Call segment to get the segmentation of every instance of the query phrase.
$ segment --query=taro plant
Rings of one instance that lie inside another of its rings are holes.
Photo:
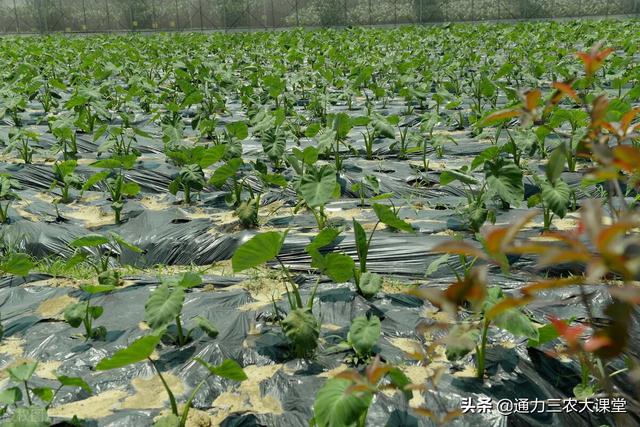
[[[26,97],[12,90],[9,90],[1,94],[2,100],[0,110],[0,120],[6,116],[9,116],[13,122],[14,126],[21,127],[22,123],[21,113],[25,111],[27,103]]]
[[[320,166],[312,165],[307,165],[304,169],[304,174],[300,177],[300,181],[295,184],[300,200],[296,207],[295,212],[302,207],[306,207],[313,215],[320,230],[324,228],[327,222],[327,216],[325,210],[325,206],[333,197],[339,197],[341,190],[340,184],[337,181],[335,169],[330,165],[324,165]]]
[[[0,393],[0,415],[6,414],[11,405],[15,408],[10,420],[6,425],[13,426],[50,425],[51,422],[46,412],[54,402],[58,394],[63,387],[80,388],[88,394],[92,394],[92,389],[82,378],[65,376],[56,374],[57,388],[43,386],[39,387],[30,386],[30,382],[38,366],[38,362],[27,361],[6,369],[12,385]],[[17,406],[21,403],[26,403],[27,406]]]
[[[20,128],[9,131],[9,138],[8,151],[15,151],[24,164],[31,164],[35,150],[32,145],[39,140],[40,136],[36,131],[23,128]]]
[[[259,211],[261,200],[261,192],[254,192],[251,186],[247,186],[249,193],[249,198],[240,202],[234,213],[238,216],[240,222],[244,228],[253,228],[259,226]],[[275,173],[269,173],[266,165],[259,160],[251,164],[261,182],[263,191],[272,186],[286,188],[288,183],[282,174]]]
[[[77,167],[77,160],[67,160],[60,162],[56,162],[53,167],[54,178],[50,187],[50,192],[60,187],[60,197],[56,199],[56,203],[60,203],[65,204],[70,203],[73,199],[71,196],[71,189],[75,189],[79,190],[82,189],[83,180],[75,171]]]
[[[35,266],[35,264],[29,255],[4,248],[0,246],[0,273],[18,276],[27,276]]]
[[[176,195],[178,191],[183,191],[184,195],[184,203],[188,205],[191,203],[191,197],[192,191],[202,191],[207,182],[203,170],[222,159],[225,153],[226,146],[222,145],[210,148],[206,148],[202,146],[190,147],[174,147],[173,149],[165,151],[166,156],[174,161],[181,168],[177,177],[169,184],[169,190],[171,194]]]
[[[75,89],[73,94],[65,104],[65,109],[75,111],[77,117],[75,123],[79,129],[86,133],[92,133],[99,122],[104,119],[110,116],[101,94],[97,89],[84,86],[80,86]]]
[[[66,263],[65,268],[70,269],[82,262],[88,263],[92,269],[96,270],[99,286],[116,287],[122,285],[120,274],[117,270],[111,268],[112,262],[119,263],[123,248],[125,248],[135,253],[139,254],[143,253],[142,249],[128,242],[118,234],[112,232],[107,235],[93,234],[89,234],[76,239],[70,243],[70,247],[75,248],[75,253]]]
[[[313,354],[317,347],[320,330],[320,323],[312,311],[319,279],[305,305],[304,304],[297,284],[292,278],[288,269],[282,261],[279,255],[287,233],[269,232],[256,235],[239,247],[232,257],[232,264],[234,272],[238,272],[257,267],[274,259],[278,262],[286,277],[285,288],[290,311],[280,323],[284,333],[290,342],[293,354],[297,357],[307,357]],[[331,253],[326,256],[320,254],[319,249],[330,244],[340,232],[332,228],[321,231],[311,244],[307,247],[307,251],[312,255],[313,263],[312,265],[336,281],[346,281],[352,276],[353,260],[345,255]],[[275,306],[276,312],[281,311]]]
[[[363,373],[353,370],[347,370],[328,380],[318,392],[314,404],[314,417],[310,424],[319,427],[344,426],[366,427],[369,409],[376,395],[382,393],[386,390],[393,389],[401,391],[408,402],[413,395],[411,382],[403,372],[397,367],[380,362],[380,357],[376,357]]]
[[[364,141],[366,156],[367,159],[373,159],[373,145],[378,138],[386,138],[395,139],[396,137],[394,126],[399,124],[399,120],[398,116],[393,116],[386,118],[379,115],[370,116],[354,119],[354,124],[357,125],[365,126],[365,130],[362,134]]]
[[[122,223],[121,214],[127,198],[137,195],[140,191],[140,187],[137,183],[128,181],[125,176],[124,171],[132,168],[135,163],[137,156],[133,154],[128,156],[115,156],[108,159],[99,160],[91,164],[92,167],[104,169],[108,169],[95,174],[88,179],[83,186],[83,191],[87,190],[99,183],[102,183],[110,196],[111,206],[114,212],[116,225]]]
[[[17,181],[8,174],[0,174],[0,224],[4,224],[8,223],[9,219],[8,211],[12,201],[19,199],[19,196],[14,190],[20,189],[21,187]]]
[[[360,316],[353,319],[348,333],[346,341],[341,342],[328,351],[342,351],[346,350],[352,353],[347,360],[354,365],[359,365],[369,363],[373,356],[373,350],[379,339],[381,332],[381,327],[380,320],[377,316],[373,315],[369,317],[365,316]]]
[[[367,271],[367,261],[373,237],[379,225],[384,223],[390,230],[398,230],[413,233],[414,231],[412,226],[398,217],[398,212],[394,209],[388,206],[374,203],[373,208],[378,219],[371,232],[368,236],[361,224],[353,217],[353,227],[358,258],[358,267],[354,266],[353,275],[357,291],[361,295],[367,298],[375,296],[382,286],[383,278],[376,273]]]
[[[193,273],[186,273],[178,278],[164,279],[159,287],[151,293],[145,305],[145,320],[155,332],[163,337],[167,337],[172,342],[181,347],[188,343],[194,330],[199,329],[206,333],[210,338],[214,338],[218,335],[218,331],[210,321],[202,316],[197,316],[193,319],[196,326],[190,329],[185,329],[183,325],[182,314],[186,291],[202,284],[200,275]],[[175,323],[175,335],[171,334],[167,328]]]
[[[91,298],[93,295],[111,292],[117,287],[113,284],[107,285],[83,285],[79,288],[89,296],[86,301],[82,301],[77,303],[72,303],[67,306],[63,313],[64,319],[71,327],[76,328],[83,326],[85,330],[85,340],[95,339],[100,340],[106,339],[107,331],[104,326],[94,327],[94,321],[100,318],[104,311],[103,307],[95,305],[91,305]]]
[[[564,169],[565,161],[565,154],[561,149],[557,149],[550,155],[548,164],[546,166],[544,177],[534,175],[534,179],[540,188],[540,192],[533,195],[527,200],[528,207],[541,205],[543,210],[543,224],[544,230],[549,230],[555,214],[560,218],[564,218],[567,213],[571,200],[572,191],[568,184],[561,178],[561,174]]]
[[[247,377],[242,368],[237,362],[227,359],[219,365],[212,365],[197,357],[193,359],[204,367],[208,373],[193,390],[180,411],[177,399],[157,365],[154,359],[153,354],[161,339],[160,334],[151,334],[138,339],[125,348],[118,351],[109,358],[102,359],[96,366],[96,370],[101,371],[117,369],[141,362],[148,361],[160,379],[169,398],[171,413],[158,420],[158,425],[168,425],[180,427],[185,427],[193,401],[200,389],[204,386],[211,376],[216,376],[238,382],[245,381]]]
[[[360,206],[363,207],[365,206],[366,195],[368,191],[374,194],[373,195],[372,200],[378,200],[382,198],[386,198],[392,196],[389,193],[385,194],[380,194],[380,182],[379,178],[374,175],[364,175],[359,181],[354,183],[351,187],[351,191],[357,194],[360,200]]]
[[[238,207],[243,200],[242,195],[244,187],[244,181],[239,173],[244,164],[243,160],[239,157],[231,158],[231,159],[216,169],[209,179],[208,183],[219,189],[220,189],[228,183],[230,182],[231,190],[225,197],[225,201],[228,206]]]
[[[355,124],[354,120],[346,113],[339,113],[337,114],[330,114],[327,119],[327,126],[317,135],[319,151],[323,153],[327,152],[332,153],[335,163],[335,169],[336,173],[341,173],[343,163],[342,150],[342,146],[350,147],[347,141],[349,133]]]
[[[495,200],[501,203],[501,207],[519,206],[524,198],[523,172],[515,163],[502,155],[504,148],[495,146],[485,150],[474,159],[470,166],[464,166],[459,170],[447,170],[442,172],[440,176],[440,185],[446,185],[454,181],[460,182],[463,186],[467,201],[467,205],[462,208],[463,214],[472,230],[477,232],[487,220],[495,221],[495,208],[490,205],[491,201]],[[480,181],[470,173],[481,166],[484,166],[484,180]]]
[[[524,337],[534,341],[539,339],[539,331],[530,319],[517,307],[509,307],[509,303],[513,300],[504,295],[499,287],[486,288],[486,294],[481,305],[481,310],[478,314],[479,329],[466,325],[460,325],[452,330],[447,340],[447,349],[446,354],[449,360],[456,361],[475,348],[476,368],[476,374],[478,378],[484,378],[488,334],[492,326],[505,330],[517,337]],[[485,286],[476,282],[473,286]],[[484,277],[482,274],[475,277]]]
[[[118,126],[106,125],[101,126],[94,134],[94,142],[99,140],[105,134],[107,139],[98,147],[98,153],[112,152],[114,156],[129,156],[134,154],[139,157],[140,152],[137,147],[138,137],[153,138],[150,134],[130,123],[131,119],[126,113],[120,113],[122,124]]]
[[[56,118],[50,125],[52,133],[56,139],[58,144],[58,149],[63,153],[63,160],[67,161],[77,158],[78,151],[77,136],[73,116],[67,114]]]

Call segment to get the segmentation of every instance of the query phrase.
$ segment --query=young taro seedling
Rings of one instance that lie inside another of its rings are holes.
[[[190,341],[192,332],[197,328],[187,329],[185,331],[181,317],[186,291],[194,287],[202,285],[202,278],[196,273],[186,273],[178,279],[176,278],[163,280],[161,285],[151,293],[145,305],[145,317],[146,321],[155,332],[162,337],[166,336],[180,348]],[[218,331],[210,321],[202,316],[196,316],[194,319],[197,327],[206,333],[210,338],[214,338],[218,335]],[[175,336],[172,336],[166,329],[175,322]]]
[[[71,202],[72,198],[70,193],[71,189],[82,189],[83,181],[81,177],[75,173],[77,166],[77,160],[65,160],[67,161],[57,162],[53,165],[54,178],[50,187],[50,191],[60,188],[61,193],[59,198],[56,199],[55,204],[59,203],[66,204]]]
[[[374,175],[365,175],[359,181],[354,183],[351,187],[351,191],[357,194],[360,200],[360,207],[364,207],[366,204],[365,202],[367,190],[373,193],[373,197],[369,200],[378,200],[391,197],[393,195],[389,193],[380,194],[380,182],[379,178]]]
[[[395,139],[396,137],[394,126],[399,123],[399,119],[396,115],[386,119],[380,115],[374,114],[374,115],[362,117],[354,119],[354,125],[365,126],[365,130],[362,134],[364,141],[366,157],[370,161],[373,157],[373,145],[377,138],[386,138]]]
[[[14,191],[20,189],[21,187],[17,181],[8,174],[0,174],[0,224],[4,224],[9,222],[9,218],[8,211],[12,201],[19,199],[19,195]]]
[[[103,307],[91,305],[91,296],[103,293],[107,293],[115,289],[116,285],[82,285],[81,290],[88,294],[89,298],[85,301],[70,304],[65,309],[63,313],[65,321],[73,328],[84,327],[85,331],[84,335],[86,340],[92,339],[101,340],[105,338],[107,334],[105,326],[93,327],[93,321],[101,317],[104,311]]]
[[[399,368],[382,363],[378,357],[366,368],[363,375],[355,370],[347,370],[328,380],[319,391],[314,402],[314,417],[310,424],[317,427],[365,427],[369,408],[375,396],[389,389],[395,389],[401,391],[407,402],[412,398],[411,382]]]
[[[549,230],[555,214],[560,218],[564,218],[571,202],[572,191],[568,184],[561,178],[561,174],[564,169],[565,161],[565,154],[561,148],[556,148],[549,157],[544,176],[540,176],[534,175],[534,179],[540,188],[540,192],[530,196],[527,202],[528,207],[541,205],[543,210],[543,224],[544,230]]]
[[[300,200],[296,207],[295,212],[303,206],[309,209],[313,215],[320,230],[324,228],[327,222],[327,217],[325,211],[325,206],[333,197],[339,197],[341,190],[340,184],[338,183],[335,169],[330,165],[326,165],[318,166],[314,164],[308,164],[304,161],[298,167],[303,174],[300,176],[300,180],[294,183]]]
[[[357,366],[363,364],[369,363],[373,355],[372,353],[381,333],[381,328],[380,319],[374,315],[369,318],[365,316],[360,316],[353,319],[347,336],[347,340],[340,343],[333,348],[328,352],[349,350],[353,353],[348,359],[350,363]]]
[[[102,371],[122,368],[139,362],[148,361],[160,379],[169,398],[172,413],[160,419],[155,425],[185,427],[190,409],[194,398],[202,387],[213,375],[239,382],[244,381],[247,377],[242,368],[237,362],[229,359],[223,361],[220,365],[214,366],[199,358],[193,359],[207,369],[208,375],[194,388],[181,411],[179,409],[176,397],[152,357],[153,352],[160,342],[161,338],[160,334],[151,334],[138,339],[125,348],[118,351],[111,357],[101,360],[96,366],[96,370]]]
[[[70,243],[70,247],[76,248],[76,252],[66,263],[65,268],[70,269],[82,262],[88,262],[91,267],[97,272],[99,285],[116,287],[121,285],[120,273],[116,270],[111,268],[111,260],[114,259],[119,265],[119,260],[121,255],[121,251],[125,248],[135,253],[140,254],[144,251],[128,242],[117,234],[112,232],[108,236],[97,234],[91,234],[78,238]]]
[[[254,193],[253,189],[249,186],[247,186],[250,194],[248,199],[241,202],[235,212],[244,228],[253,228],[259,226],[259,210],[261,198],[261,192]],[[272,186],[284,188],[288,187],[288,183],[282,174],[273,174],[269,173],[266,165],[257,159],[252,165],[262,184],[262,191]]]
[[[290,275],[289,271],[278,256],[280,252],[287,233],[267,232],[255,236],[238,248],[231,259],[234,272],[238,272],[257,267],[276,258],[287,278],[286,289],[290,311],[281,324],[283,331],[290,342],[295,357],[309,357],[317,348],[320,329],[320,323],[312,313],[316,290],[319,283],[319,277],[306,304],[303,303],[298,286]],[[330,253],[327,257],[320,254],[319,249],[330,244],[340,232],[334,229],[326,229],[321,231],[311,244],[307,248],[313,259],[313,266],[337,282],[342,282],[350,279],[353,269],[353,260],[346,255]]]
[[[50,420],[46,412],[54,401],[60,390],[64,387],[75,387],[83,389],[86,393],[91,394],[92,390],[84,380],[78,377],[70,377],[56,374],[58,385],[55,389],[48,387],[32,387],[29,383],[38,366],[38,362],[24,362],[16,366],[7,369],[11,383],[16,384],[0,392],[0,416],[6,414],[10,405],[15,408],[10,421],[6,425],[16,427],[30,425],[50,425]],[[28,406],[18,406],[24,400]],[[37,405],[38,400],[45,406]]]
[[[354,266],[353,275],[358,293],[366,298],[371,298],[379,291],[382,285],[383,278],[376,273],[367,271],[367,259],[373,237],[379,225],[383,223],[393,230],[399,230],[412,233],[414,232],[412,226],[398,217],[397,212],[388,206],[378,204],[374,204],[373,208],[378,218],[378,220],[375,225],[369,236],[368,236],[360,223],[353,217],[353,225],[359,264],[359,269]]]
[[[192,191],[202,191],[207,182],[203,170],[204,169],[219,161],[224,157],[226,145],[219,145],[211,148],[207,148],[200,146],[190,148],[184,147],[175,147],[171,150],[165,152],[166,156],[174,161],[181,168],[177,177],[170,183],[169,188],[170,193],[174,195],[179,191],[182,190],[184,194],[184,203],[188,205],[191,203],[191,195]]]
[[[446,185],[454,181],[458,181],[464,185],[467,204],[463,209],[463,215],[468,222],[471,229],[477,232],[487,219],[495,222],[495,209],[489,209],[488,203],[494,198],[502,202],[502,207],[519,206],[524,197],[523,172],[515,163],[501,156],[502,147],[493,146],[485,150],[473,160],[471,166],[463,166],[459,171],[453,170],[443,171],[440,176],[440,185]],[[470,173],[484,164],[485,179],[482,183]]]
[[[10,151],[16,151],[20,159],[26,164],[31,164],[33,156],[35,150],[30,143],[37,142],[41,136],[35,131],[23,128],[16,129],[9,131],[9,142],[7,150]]]
[[[132,168],[135,163],[137,156],[134,154],[123,157],[115,156],[111,158],[97,161],[91,164],[92,167],[104,169],[109,169],[97,173],[90,177],[83,186],[83,192],[100,182],[104,184],[110,196],[111,206],[115,215],[115,224],[121,224],[121,214],[127,197],[132,197],[136,195],[140,192],[140,186],[134,182],[128,182],[125,177],[124,171]]]
[[[34,263],[29,255],[4,248],[2,243],[0,241],[0,273],[18,276],[27,276],[34,267]],[[1,331],[1,324],[0,329]]]
[[[93,133],[95,127],[102,119],[110,117],[109,111],[105,108],[105,103],[98,89],[82,86],[76,88],[74,93],[65,104],[65,109],[75,111],[77,117],[75,123],[77,127],[86,133]]]

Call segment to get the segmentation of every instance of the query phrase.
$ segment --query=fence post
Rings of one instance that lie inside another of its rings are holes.
[[[271,14],[272,28],[275,28],[276,26],[275,13],[274,4],[274,0],[270,0],[271,6]]]
[[[175,10],[175,29],[178,30],[180,29],[179,20],[179,15],[178,0],[174,0]]]
[[[85,0],[82,0],[83,16],[83,27],[84,25],[83,31],[87,31],[88,29],[87,22],[87,18],[86,9]]]
[[[296,22],[296,26],[298,27],[300,26],[299,15],[298,0],[295,0],[295,4]]]
[[[110,23],[110,13],[109,4],[109,0],[105,0],[106,15],[107,25],[107,30],[112,30]]]
[[[130,31],[134,31],[135,24],[134,26],[134,24],[135,22],[133,8],[133,3],[130,2],[129,12],[130,14]]]
[[[48,24],[48,15],[49,9],[48,4],[48,0],[43,0],[43,2],[42,2],[44,10],[43,11],[43,15],[44,23],[45,33],[48,33],[49,29]]]
[[[345,20],[344,25],[346,26],[350,24],[348,14],[348,9],[347,0],[345,0],[343,1],[344,9],[344,18]]]
[[[368,4],[369,22],[369,26],[373,25],[372,24],[372,1],[370,0],[368,0]]]
[[[153,29],[157,29],[158,27],[157,19],[156,15],[155,0],[151,0],[152,4],[152,27]]]
[[[398,24],[397,7],[397,0],[394,0],[394,24],[396,25]]]
[[[200,30],[202,31],[204,30],[203,19],[202,0],[198,0],[199,12]]]

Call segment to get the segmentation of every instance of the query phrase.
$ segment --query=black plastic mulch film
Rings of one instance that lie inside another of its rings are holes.
[[[50,165],[21,165],[0,162],[0,173],[10,171],[23,187],[20,203],[10,210],[10,223],[1,227],[5,239],[35,257],[72,254],[67,244],[86,233],[115,231],[146,252],[140,256],[124,249],[121,262],[143,268],[158,265],[208,265],[230,259],[237,247],[255,232],[237,230],[229,220],[223,191],[208,188],[195,208],[180,206],[166,190],[178,168],[165,161],[160,140],[141,139],[142,159],[126,177],[142,186],[142,195],[126,203],[122,225],[95,224],[100,212],[110,212],[109,203],[98,189],[85,193],[85,202],[59,206],[59,216],[51,203],[36,196],[48,190],[52,177]],[[201,335],[183,348],[159,350],[159,368],[178,377],[187,393],[202,377],[202,368],[191,361],[195,355],[215,365],[228,357],[253,368],[249,381],[232,397],[238,401],[237,411],[219,413],[221,426],[308,426],[316,393],[326,379],[321,374],[342,365],[341,356],[321,354],[313,361],[285,360],[287,343],[279,329],[266,321],[274,310],[269,303],[259,305],[248,291],[237,285],[244,279],[213,275],[205,276],[203,286],[188,293],[182,317],[189,323],[197,314],[208,318],[221,332],[215,341]],[[99,323],[109,331],[105,341],[84,342],[59,316],[55,303],[83,297],[81,290],[49,286],[50,277],[33,273],[25,278],[7,277],[0,278],[0,310],[7,340],[20,348],[0,355],[0,364],[20,357],[59,363],[58,372],[84,378],[100,400],[109,402],[116,390],[125,390],[117,409],[95,409],[96,417],[87,426],[149,426],[162,408],[127,409],[126,401],[138,392],[131,379],[151,375],[150,367],[144,362],[113,371],[94,372],[95,363],[146,333],[140,327],[148,294],[159,282],[155,277],[126,277],[129,286],[92,300],[106,309]],[[403,206],[399,216],[413,224],[418,233],[411,235],[382,230],[375,235],[368,263],[369,269],[405,283],[420,281],[425,286],[442,288],[453,280],[452,271],[443,268],[426,280],[425,270],[439,255],[428,254],[431,247],[449,238],[444,231],[465,229],[453,209],[467,199],[456,184],[440,187],[415,185],[416,181],[438,183],[437,173],[422,178],[407,162],[393,157],[387,140],[375,146],[382,163],[347,157],[341,178],[345,197],[326,206],[334,221],[347,227],[334,249],[356,256],[349,215],[359,202],[349,191],[352,183],[371,173],[380,179],[382,192],[393,192],[396,206]],[[549,399],[572,397],[572,388],[581,380],[578,364],[558,362],[540,350],[504,344],[491,347],[486,357],[490,379],[482,384],[464,376],[445,375],[436,390],[425,391],[420,398],[427,406],[456,409],[464,397]],[[345,337],[353,316],[375,313],[382,320],[382,335],[376,350],[385,361],[413,365],[401,343],[420,345],[425,339],[418,331],[420,324],[433,321],[423,315],[430,308],[418,299],[399,293],[382,294],[369,301],[355,294],[348,286],[322,282],[315,309],[324,324],[321,335],[325,347]],[[285,207],[266,219],[264,227],[290,230],[280,259],[297,274],[306,298],[315,279],[310,272],[310,260],[304,249],[316,224],[310,214],[291,214],[296,194],[290,190],[269,190],[262,199],[264,206],[280,201]],[[460,426],[589,426],[615,423],[607,414],[567,413],[515,414],[506,417],[492,412],[465,415],[450,424]],[[370,426],[431,426],[435,423],[411,413],[407,401],[399,394],[378,396],[368,415]],[[577,289],[546,291],[541,299],[527,308],[534,320],[543,324],[551,313],[560,318],[586,318]],[[526,283],[527,271],[533,269],[533,261],[524,257],[511,259],[515,273],[508,277],[493,269],[489,281],[508,292]],[[453,165],[462,164],[489,146],[459,135],[457,145],[446,146],[444,158],[435,161]],[[196,397],[193,407],[206,409],[230,388],[231,382],[213,377]],[[586,288],[597,319],[610,298],[600,287]],[[99,142],[84,134],[79,144],[82,158],[93,158]],[[80,389],[62,390],[58,404],[93,398]],[[589,197],[594,188],[578,188],[580,178],[577,174],[562,175],[581,198]],[[259,141],[244,140],[244,157],[250,159],[262,153]],[[505,332],[490,331],[492,343],[509,343],[513,338]],[[516,209],[499,214],[497,223],[507,223],[524,211]],[[49,147],[53,139],[41,125],[43,150]],[[362,210],[357,217],[363,221],[375,219],[372,210]],[[415,210],[406,200],[441,209]],[[453,373],[472,363],[469,358],[451,368]],[[151,210],[144,200],[157,197],[161,202]],[[89,177],[92,168],[81,165],[76,172]],[[532,194],[537,191],[533,182],[526,182],[525,193]],[[354,147],[362,149],[362,141],[354,129]],[[626,389],[624,375],[614,377],[618,386]],[[403,107],[392,102],[385,115]],[[632,351],[640,353],[639,342],[631,341]],[[155,133],[159,130],[148,123],[144,129]],[[138,116],[138,124],[146,124],[150,119]],[[637,330],[639,320],[636,312],[632,329]],[[283,299],[276,304],[287,310]],[[7,135],[6,123],[0,135]]]

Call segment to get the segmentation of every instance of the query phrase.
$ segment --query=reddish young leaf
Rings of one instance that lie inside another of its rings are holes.
[[[533,283],[521,289],[521,292],[526,295],[530,295],[537,292],[550,289],[555,289],[580,284],[584,282],[584,278],[579,276],[574,276],[567,278],[551,279],[543,280]]]
[[[524,306],[530,303],[535,298],[528,296],[518,299],[509,297],[505,298],[500,302],[494,305],[490,310],[485,313],[485,317],[487,320],[491,320],[498,316],[507,310]]]
[[[540,89],[535,88],[524,93],[524,109],[528,112],[533,112],[538,105],[541,97],[541,93]]]
[[[478,248],[468,243],[460,241],[448,241],[437,245],[433,248],[432,248],[431,252],[436,253],[446,253],[456,255],[461,255],[470,256],[482,259],[486,259],[488,258],[485,253]]]
[[[576,347],[580,338],[584,333],[586,331],[586,327],[583,325],[570,326],[563,321],[553,316],[552,315],[549,319],[560,336],[565,339],[565,340],[570,347]]]
[[[511,119],[520,116],[520,110],[504,110],[493,113],[486,117],[481,121],[480,126],[486,127],[506,119]]]

